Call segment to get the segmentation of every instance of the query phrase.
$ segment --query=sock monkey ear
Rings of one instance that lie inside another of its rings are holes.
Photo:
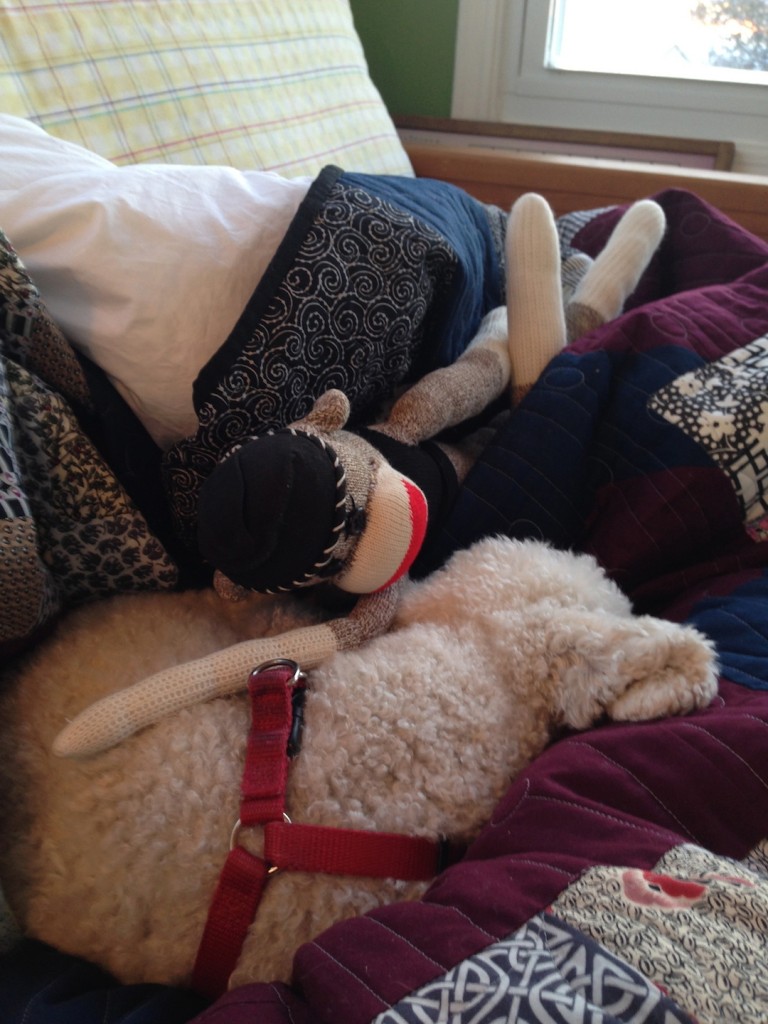
[[[343,428],[346,424],[350,414],[350,404],[346,395],[338,389],[329,389],[316,399],[312,408],[305,416],[288,425],[293,428],[306,429],[326,433],[332,433]]]

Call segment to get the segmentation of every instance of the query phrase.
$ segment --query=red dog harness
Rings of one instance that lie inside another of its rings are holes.
[[[192,987],[207,997],[215,998],[225,990],[270,875],[287,870],[414,880],[431,880],[443,866],[444,844],[423,838],[397,834],[292,823],[285,812],[285,799],[289,761],[299,746],[305,678],[295,662],[279,660],[266,663],[252,672],[248,683],[252,712],[241,791],[240,817],[233,830],[228,855],[215,891],[193,969]],[[263,856],[256,856],[237,844],[241,829],[262,826],[264,833]]]

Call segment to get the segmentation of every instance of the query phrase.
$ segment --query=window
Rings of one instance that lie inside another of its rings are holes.
[[[643,4],[623,4],[614,0],[555,0],[550,6],[545,66],[559,70],[707,81],[768,85],[768,4],[760,0],[730,0],[726,2],[694,2],[690,0],[644,0]],[[766,26],[762,30],[757,18],[765,18]]]
[[[511,0],[460,0],[453,116],[566,128],[599,129],[663,135],[669,137],[722,139],[736,143],[735,170],[768,174],[768,0],[724,0],[698,3],[692,0]]]

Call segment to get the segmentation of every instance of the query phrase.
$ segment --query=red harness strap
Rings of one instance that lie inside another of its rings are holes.
[[[294,687],[303,687],[303,675],[293,661],[270,662],[252,672],[248,682],[252,712],[242,784],[240,818],[232,834],[231,847],[215,891],[194,966],[192,987],[212,1000],[225,990],[270,875],[279,869],[429,881],[441,868],[442,844],[422,838],[396,834],[291,823],[284,811],[289,759],[288,749],[294,722],[293,701]],[[259,825],[264,828],[264,851],[260,858],[236,844],[240,829]]]

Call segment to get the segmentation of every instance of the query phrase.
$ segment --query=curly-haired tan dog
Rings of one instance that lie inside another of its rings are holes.
[[[710,702],[716,688],[714,656],[709,643],[691,628],[631,614],[629,603],[590,558],[552,550],[541,544],[490,538],[455,556],[445,568],[419,584],[408,583],[394,630],[353,652],[339,653],[310,674],[303,745],[290,770],[286,807],[295,821],[468,840],[480,830],[511,778],[542,750],[560,727],[584,728],[600,718],[640,719],[686,712]],[[0,865],[3,885],[27,933],[104,965],[125,981],[187,982],[237,810],[250,707],[243,695],[186,708],[95,757],[77,761],[53,757],[50,744],[66,720],[97,698],[175,662],[204,654],[246,636],[278,632],[307,619],[308,612],[289,600],[262,597],[232,605],[206,592],[119,598],[74,613],[17,677],[1,708],[5,771]],[[425,884],[281,871],[269,882],[231,981],[287,979],[296,947],[333,922],[391,900],[419,897]]]

